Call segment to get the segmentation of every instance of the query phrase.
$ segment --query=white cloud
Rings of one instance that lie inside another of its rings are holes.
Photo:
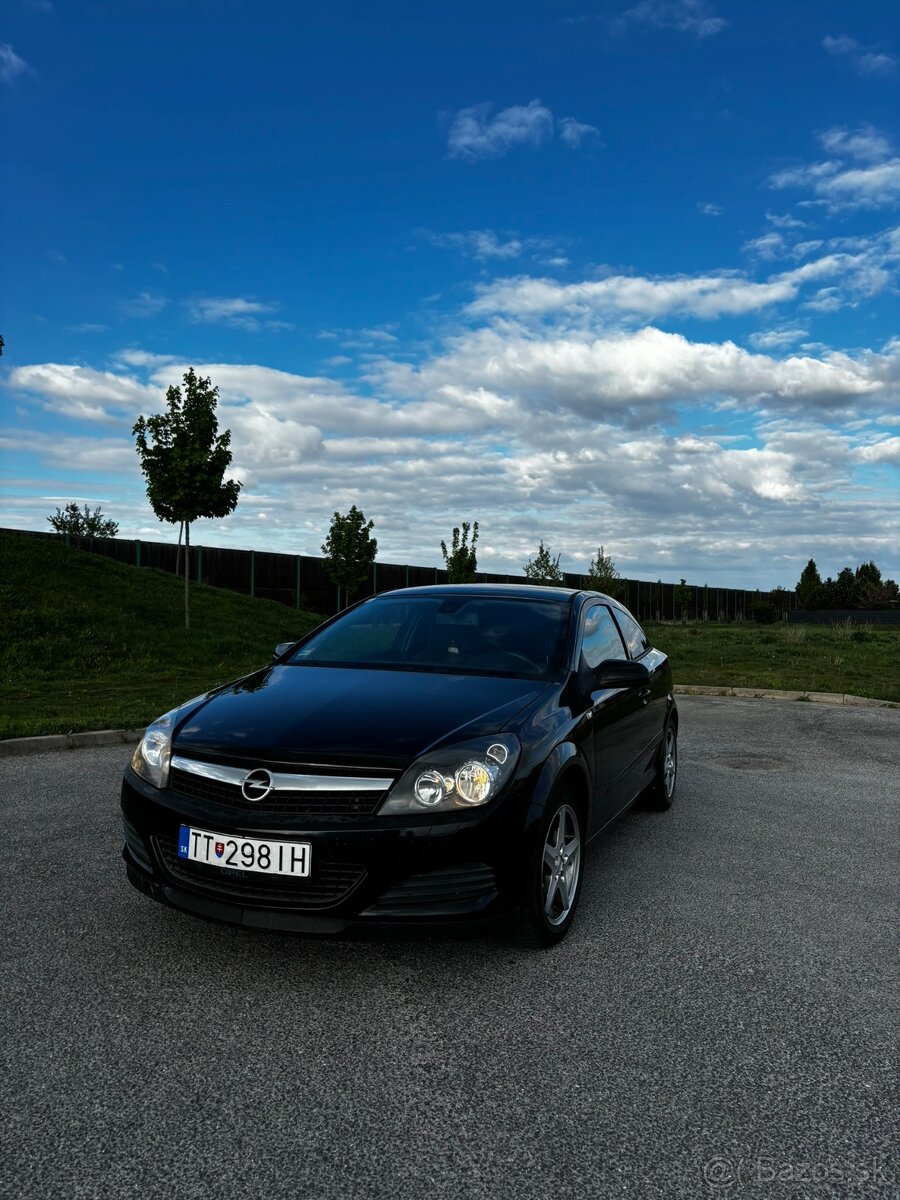
[[[770,260],[783,257],[786,251],[785,239],[779,232],[771,231],[767,233],[749,241],[744,244],[743,250],[763,259]]]
[[[871,463],[889,463],[900,467],[900,437],[893,437],[859,448],[856,453],[857,458],[861,461]]]
[[[900,156],[890,160],[865,167],[849,169],[816,185],[815,190],[816,194],[825,198],[833,208],[875,208],[892,206],[900,202]]]
[[[277,311],[278,305],[240,297],[201,297],[188,302],[187,307],[192,320],[198,323],[219,324],[252,332],[257,332],[264,328],[269,329],[282,329],[291,328],[288,323],[270,318],[262,319],[265,315]]]
[[[168,302],[166,298],[146,292],[142,292],[134,298],[121,302],[120,306],[123,312],[128,316],[139,318],[144,318],[157,315],[167,306]]]
[[[510,106],[492,116],[492,104],[486,103],[462,109],[455,115],[448,133],[448,157],[474,161],[502,157],[515,147],[526,145],[538,147],[552,140],[557,133],[562,143],[571,149],[577,148],[586,138],[598,135],[599,131],[592,125],[581,122],[571,117],[555,119],[552,111],[536,99],[525,105]]]
[[[0,43],[0,82],[12,85],[22,76],[28,74],[33,74],[32,68],[15,52],[9,43]]]
[[[796,300],[807,283],[834,276],[846,287],[881,261],[888,250],[871,246],[855,255],[829,254],[758,282],[734,271],[703,275],[650,278],[642,276],[613,275],[603,279],[564,284],[552,279],[523,276],[501,279],[478,287],[476,297],[466,309],[473,316],[504,314],[521,319],[535,319],[562,313],[582,317],[615,314],[651,321],[664,316],[679,315],[710,319],[753,312],[773,305]]]
[[[158,407],[161,401],[158,391],[143,384],[129,376],[68,364],[47,363],[15,367],[9,373],[9,387],[39,396],[44,407],[61,415],[81,420],[107,422],[119,419],[123,413],[134,413],[135,420],[142,406]]]
[[[479,259],[507,259],[517,257],[523,253],[524,245],[522,239],[512,236],[505,240],[491,229],[425,235],[432,244],[440,247],[456,249],[467,256]]]
[[[846,127],[834,127],[819,135],[819,139],[824,147],[829,153],[843,157],[849,157],[869,162],[881,161],[889,157],[892,152],[890,142],[885,137],[870,126],[864,126],[850,132]]]
[[[515,409],[546,413],[568,412],[585,419],[618,421],[655,420],[674,404],[699,405],[718,398],[737,400],[749,404],[812,408],[845,404],[887,393],[899,355],[872,356],[859,360],[834,352],[819,358],[796,355],[780,360],[749,352],[731,342],[703,343],[651,327],[629,333],[613,332],[600,336],[572,331],[533,336],[512,327],[478,329],[455,339],[447,353],[402,376],[385,374],[385,381],[410,395],[470,405],[499,420],[508,420]]]
[[[537,258],[546,265],[563,266],[568,265],[568,259],[559,252],[558,242],[550,238],[524,237],[512,232],[498,233],[490,229],[455,232],[435,233],[425,230],[419,231],[419,236],[432,245],[453,250],[481,262],[509,260],[527,255]]]
[[[721,216],[724,210],[720,205],[709,202],[704,203],[699,203],[698,206],[699,211],[705,215],[714,216]]]
[[[843,35],[838,37],[826,36],[822,42],[824,49],[830,54],[847,62],[861,75],[888,75],[896,69],[896,59],[891,55],[870,47],[864,47],[856,39]]]
[[[843,210],[888,207],[900,202],[900,157],[895,155],[887,139],[868,125],[852,132],[839,126],[820,134],[820,139],[827,150],[836,156],[831,159],[782,169],[770,176],[769,185],[775,189],[802,188],[810,190],[818,202],[835,212]]]
[[[486,103],[460,110],[456,115],[448,133],[448,156],[472,161],[503,156],[512,148],[523,145],[538,146],[552,137],[554,126],[553,113],[536,98],[526,105],[510,106],[491,117],[491,105]]]
[[[564,117],[559,122],[559,135],[564,144],[571,148],[577,148],[586,137],[599,136],[599,131],[595,126],[580,122],[570,117]]]
[[[821,248],[824,244],[823,239],[810,239],[808,240],[796,243],[790,248],[790,255],[797,259],[803,258]]]
[[[800,327],[781,327],[751,334],[749,338],[750,343],[758,350],[777,350],[801,341],[808,337],[808,330]]]
[[[778,214],[768,211],[766,213],[766,220],[776,228],[781,229],[797,229],[806,227],[806,223],[791,215],[787,214]]]
[[[729,22],[714,14],[710,5],[703,0],[641,0],[622,14],[622,20],[647,24],[664,29],[670,28],[682,32],[691,33],[703,39],[721,32]]]

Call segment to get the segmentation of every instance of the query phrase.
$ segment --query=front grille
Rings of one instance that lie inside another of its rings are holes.
[[[491,898],[497,893],[497,882],[493,869],[485,864],[473,863],[448,867],[410,877],[381,895],[371,911],[387,911],[396,912],[438,908]]]
[[[262,802],[247,801],[238,785],[203,777],[193,773],[174,768],[170,772],[170,788],[181,795],[209,802],[235,810],[260,814],[276,814],[322,816],[340,815],[367,816],[374,814],[384,798],[385,792],[272,791]]]
[[[268,876],[260,873],[220,868],[178,857],[176,839],[163,835],[153,837],[154,847],[164,871],[176,882],[238,901],[256,901],[298,908],[329,906],[339,902],[365,878],[365,868],[358,864],[329,861],[317,846],[313,852],[311,875],[306,878],[287,876]]]

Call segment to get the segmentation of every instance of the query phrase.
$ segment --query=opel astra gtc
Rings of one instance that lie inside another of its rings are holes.
[[[354,925],[439,926],[519,920],[531,942],[548,946],[567,934],[579,899],[586,844],[640,796],[667,809],[675,788],[678,719],[667,656],[651,646],[639,625],[619,602],[594,592],[524,586],[458,585],[397,590],[368,599],[328,621],[298,642],[278,646],[272,665],[181,705],[149,725],[125,773],[122,790],[127,878],[146,895],[192,914],[246,926],[285,931],[338,933]]]

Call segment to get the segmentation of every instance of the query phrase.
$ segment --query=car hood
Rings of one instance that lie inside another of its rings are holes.
[[[548,689],[547,682],[522,679],[374,669],[274,665],[216,691],[184,719],[174,738],[173,752],[198,757],[246,762],[276,762],[367,766],[398,770],[432,746],[449,738],[493,733]]]

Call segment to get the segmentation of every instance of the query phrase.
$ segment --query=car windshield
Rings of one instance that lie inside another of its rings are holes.
[[[564,603],[522,598],[431,595],[380,597],[358,607],[307,640],[290,656],[289,663],[322,666],[357,666],[474,674],[507,675],[546,679],[554,677],[561,667],[570,606]]]

